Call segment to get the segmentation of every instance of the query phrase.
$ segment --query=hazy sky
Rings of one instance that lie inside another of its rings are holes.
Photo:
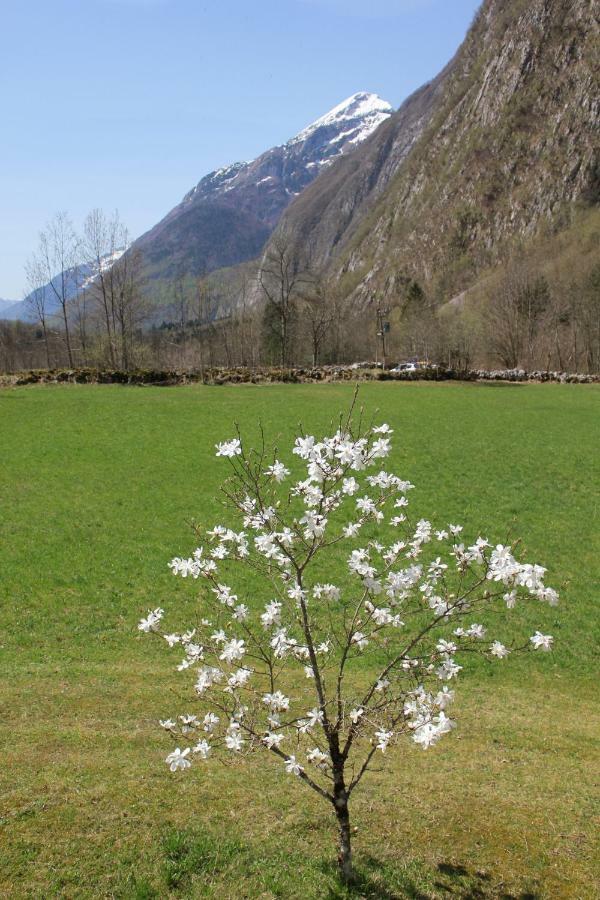
[[[480,2],[476,0],[185,0],[3,0],[0,39],[0,297],[21,299],[24,287],[23,262],[36,244],[39,231],[56,210],[68,210],[78,228],[90,208],[118,209],[135,237],[153,225],[208,171],[239,159],[249,159],[284,141],[352,93],[361,90],[376,92],[397,107],[409,93],[436,74],[457,49]]]

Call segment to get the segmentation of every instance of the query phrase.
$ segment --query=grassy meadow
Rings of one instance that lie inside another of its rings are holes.
[[[333,816],[320,799],[274,766],[248,760],[230,767],[217,762],[172,775],[163,761],[172,744],[156,722],[179,710],[179,695],[191,681],[174,671],[175,656],[137,632],[137,621],[151,607],[163,605],[174,628],[193,619],[195,585],[170,576],[167,561],[194,548],[189,519],[208,525],[223,519],[217,495],[226,467],[214,459],[214,442],[231,437],[233,421],[254,436],[259,422],[285,452],[300,421],[309,432],[323,431],[352,398],[351,385],[141,388],[113,386],[37,386],[0,390],[0,897],[94,897],[333,898],[350,896],[336,884]],[[555,635],[555,651],[490,665],[480,660],[462,675],[454,711],[459,728],[428,753],[408,743],[391,755],[389,765],[368,777],[353,798],[354,846],[360,877],[353,897],[593,898],[598,896],[598,734],[598,658],[600,389],[593,386],[384,383],[361,386],[360,401],[396,429],[390,469],[415,483],[410,506],[435,522],[461,521],[468,536],[504,540],[508,534],[523,537],[526,559],[548,565],[547,583],[561,590],[561,606],[516,610],[509,620],[515,632],[533,626]]]

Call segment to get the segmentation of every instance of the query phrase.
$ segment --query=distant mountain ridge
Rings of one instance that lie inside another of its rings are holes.
[[[79,293],[90,287],[93,282],[98,275],[98,266],[93,263],[84,263],[65,272],[65,297],[67,301],[75,299]],[[5,320],[20,321],[36,321],[38,317],[33,300],[35,291],[20,301],[0,301],[0,318]],[[40,288],[43,294],[45,314],[49,317],[56,315],[60,310],[60,303],[57,295],[60,291],[61,273],[57,273],[52,280]],[[120,249],[100,260],[103,271],[114,264],[122,254],[124,250]]]
[[[197,276],[253,259],[258,256],[287,206],[327,167],[363,142],[391,116],[393,110],[388,102],[371,93],[359,92],[350,97],[298,133],[284,144],[270,149],[252,161],[234,163],[206,175],[163,220],[134,242],[134,247],[142,252],[149,279],[170,279],[183,275]]]

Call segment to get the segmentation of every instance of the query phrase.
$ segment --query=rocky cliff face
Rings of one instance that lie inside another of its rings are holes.
[[[416,279],[440,300],[469,285],[483,267],[495,263],[509,242],[524,240],[541,228],[558,229],[567,223],[573,203],[597,203],[600,178],[597,152],[600,116],[598,84],[599,4],[594,0],[485,0],[459,52],[437,80],[417,93],[361,149],[323,174],[290,208],[279,226],[304,236],[313,231],[319,255],[356,298],[399,296],[410,279]]]
[[[164,219],[134,244],[142,252],[150,278],[171,278],[181,275],[199,275],[251,259],[258,255],[285,209],[323,170],[367,139],[393,113],[390,104],[373,94],[362,92],[354,95],[311,124],[283,145],[270,149],[253,161],[236,163],[213,172],[202,179]]]

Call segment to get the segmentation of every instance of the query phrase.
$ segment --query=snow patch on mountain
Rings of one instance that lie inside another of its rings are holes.
[[[238,162],[222,167],[208,174],[191,190],[184,197],[182,203],[186,204],[227,194],[237,187],[247,188],[250,183],[255,186],[277,181],[277,177],[272,173],[265,174],[265,168],[271,166],[274,154],[293,157],[296,164],[296,171],[313,169],[328,164],[347,149],[357,145],[370,136],[376,128],[393,113],[392,106],[376,94],[365,92],[357,92],[317,119],[285,143],[276,147],[253,160]],[[299,193],[288,189],[287,194]]]
[[[364,140],[384,121],[392,114],[393,110],[392,106],[376,94],[365,92],[357,92],[339,104],[305,128],[287,142],[288,146],[305,141],[318,130],[332,126],[341,127],[344,123],[362,120],[357,132],[353,140],[354,144]],[[343,134],[350,134],[355,129],[350,129]]]

